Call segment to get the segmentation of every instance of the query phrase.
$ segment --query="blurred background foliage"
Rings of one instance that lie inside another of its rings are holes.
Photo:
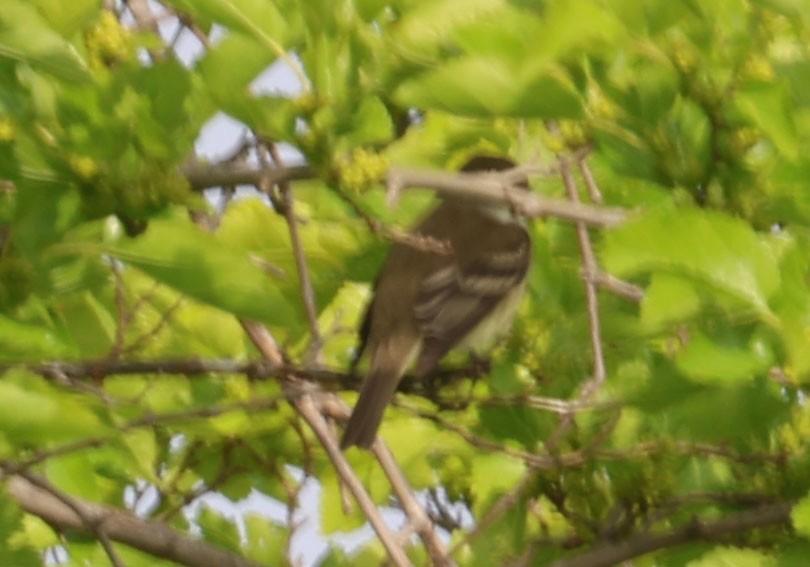
[[[323,339],[321,362],[331,368],[348,368],[358,319],[388,243],[370,231],[363,215],[394,229],[406,227],[430,202],[429,192],[407,193],[396,208],[388,207],[379,179],[389,165],[452,169],[476,151],[507,154],[523,164],[555,165],[557,155],[590,147],[587,162],[607,203],[633,212],[619,228],[591,232],[603,270],[644,287],[640,304],[603,292],[599,302],[608,381],[557,438],[560,416],[543,408],[538,397],[575,399],[594,367],[575,227],[554,219],[533,222],[534,258],[527,297],[509,340],[497,348],[488,378],[449,386],[438,395],[457,407],[439,412],[431,400],[405,395],[381,428],[415,489],[436,489],[479,519],[517,485],[514,503],[501,519],[466,541],[463,529],[452,529],[459,565],[546,564],[601,543],[686,525],[696,516],[714,518],[758,504],[799,501],[792,524],[742,531],[719,544],[696,541],[637,560],[639,565],[786,565],[809,551],[810,419],[804,390],[810,379],[810,189],[810,7],[805,0],[632,1],[410,0],[175,0],[149,4],[163,19],[160,36],[123,3],[106,12],[97,0],[4,0],[0,15],[0,353],[5,369],[0,385],[0,458],[6,468],[45,455],[32,469],[69,494],[120,507],[132,486],[152,486],[146,514],[188,532],[182,508],[211,490],[236,501],[257,490],[293,507],[301,481],[290,465],[321,483],[320,529],[325,535],[362,525],[360,511],[346,515],[330,463],[274,382],[233,374],[87,376],[65,385],[26,369],[35,362],[187,358],[257,359],[235,316],[266,323],[294,363],[303,363],[310,340],[287,223],[260,192],[243,188],[219,209],[183,176],[202,128],[220,112],[244,124],[254,144],[247,163],[260,164],[260,142],[271,142],[312,167],[313,178],[292,186]],[[99,542],[56,533],[0,498],[0,550],[17,565],[39,565],[43,551],[61,545],[65,565],[102,564],[107,558]],[[292,526],[251,517],[238,533],[233,522],[209,507],[195,518],[203,538],[265,564],[287,562]],[[389,503],[389,486],[367,454],[350,453],[350,460],[379,503]],[[384,557],[372,540],[351,557],[335,545],[319,561],[324,565],[373,564]],[[296,84],[293,94],[256,88],[256,77],[273,64],[284,66]],[[201,55],[186,63],[173,50],[172,33],[198,39]],[[533,180],[536,192],[563,197],[559,176]],[[125,551],[127,565],[160,565],[137,551]],[[213,218],[217,229],[206,233],[190,217]],[[87,447],[61,454],[59,447],[84,441]],[[414,563],[425,562],[423,549],[412,547]]]

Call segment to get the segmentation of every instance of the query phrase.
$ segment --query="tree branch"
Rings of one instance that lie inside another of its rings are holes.
[[[47,479],[36,476],[27,472],[19,473],[19,476],[39,489],[43,490],[57,499],[73,511],[81,520],[86,528],[92,535],[96,537],[107,555],[113,567],[126,567],[113,546],[107,533],[106,529],[102,524],[103,519],[88,516],[85,511],[74,499],[52,485]]]
[[[209,567],[214,564],[220,567],[259,567],[257,564],[204,542],[178,533],[165,524],[144,520],[128,512],[88,502],[65,495],[58,497],[51,492],[18,475],[6,476],[7,492],[25,511],[39,517],[59,531],[76,532],[93,536],[97,533],[87,523],[102,527],[108,538],[157,557],[191,567]]]
[[[582,387],[578,398],[582,401],[587,401],[604,383],[606,376],[606,370],[602,345],[600,313],[596,282],[600,272],[595,256],[588,228],[584,222],[576,221],[576,229],[581,257],[590,335],[593,367],[592,374]],[[580,205],[579,193],[571,169],[571,162],[567,156],[559,156],[560,171],[567,194],[572,204]],[[561,440],[573,422],[573,413],[563,417],[559,426],[549,437],[545,443],[550,452]],[[591,178],[588,184],[589,193],[594,200],[601,200],[601,194]]]
[[[412,527],[416,531],[423,543],[434,567],[451,567],[455,564],[448,555],[442,543],[437,536],[433,523],[421,504],[416,500],[406,478],[387,445],[378,437],[372,448],[376,457],[388,479]]]
[[[551,567],[608,567],[641,556],[659,549],[672,547],[693,541],[712,541],[723,535],[742,532],[756,528],[789,523],[793,503],[782,502],[754,508],[738,513],[729,515],[717,521],[709,522],[696,518],[686,525],[673,531],[655,534],[651,533],[638,535],[627,539],[622,542],[596,546],[587,552],[574,557],[554,562]]]
[[[270,186],[285,182],[306,179],[311,179],[315,177],[315,171],[308,166],[297,166],[280,168],[276,167],[266,167],[258,168],[254,166],[242,163],[226,164],[207,164],[194,160],[190,160],[181,167],[181,172],[194,190],[225,186],[247,185],[260,186],[265,185]]]
[[[406,168],[391,168],[384,182],[393,196],[408,188],[430,188],[441,196],[467,199],[482,202],[510,202],[526,217],[554,217],[573,222],[582,222],[590,226],[601,227],[616,226],[625,220],[629,213],[623,208],[590,205],[542,196],[511,185],[507,178],[501,179],[490,174],[464,174],[441,171]],[[266,186],[290,181],[315,178],[316,172],[308,166],[278,167],[257,168],[243,164],[210,165],[190,160],[180,169],[194,190],[223,186],[246,185]]]
[[[318,325],[318,316],[315,295],[298,226],[298,220],[295,215],[294,201],[289,181],[285,181],[278,184],[281,195],[282,212],[286,220],[287,224],[299,279],[299,290],[304,306],[310,332],[310,338],[306,356],[304,360],[311,365],[318,365],[321,361],[321,352],[323,341]],[[284,169],[281,157],[275,145],[268,142],[267,149],[278,168]]]
[[[393,562],[399,567],[408,567],[412,565],[404,551],[388,528],[376,506],[349,464],[338,445],[336,436],[331,432],[327,423],[314,401],[314,395],[318,393],[316,387],[289,374],[285,378],[285,388],[288,398],[313,431],[326,452],[342,482],[347,486],[354,496]],[[271,364],[283,364],[282,352],[271,333],[261,324],[242,320],[241,324],[256,347]]]
[[[567,200],[547,197],[513,186],[490,174],[451,173],[441,171],[400,168],[392,168],[385,179],[390,193],[395,196],[399,191],[409,188],[431,188],[441,196],[467,199],[471,201],[486,202],[507,202],[515,206],[522,215],[532,218],[539,217],[552,217],[574,222],[581,222],[591,226],[602,227],[616,226],[627,218],[628,210],[614,207],[597,206],[571,202]]]

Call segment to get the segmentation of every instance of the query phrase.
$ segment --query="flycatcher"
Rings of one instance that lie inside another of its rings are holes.
[[[466,202],[463,197],[445,198],[411,233],[449,243],[450,253],[443,254],[400,243],[393,244],[376,281],[374,293],[361,327],[358,357],[366,353],[369,358],[369,370],[340,445],[344,449],[354,445],[369,449],[374,440],[384,412],[406,370],[412,365],[417,378],[423,378],[435,371],[440,360],[453,348],[460,347],[477,350],[489,348],[497,337],[508,329],[522,295],[531,257],[531,244],[527,231],[509,203],[488,203]],[[461,169],[465,172],[503,171],[515,165],[505,158],[479,156],[472,159]]]

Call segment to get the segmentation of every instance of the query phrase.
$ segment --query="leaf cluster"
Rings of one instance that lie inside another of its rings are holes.
[[[239,527],[214,507],[201,508],[191,524],[181,511],[212,491],[238,502],[258,490],[293,512],[305,475],[320,483],[320,533],[346,532],[365,523],[365,514],[344,507],[338,476],[316,438],[286,399],[281,381],[223,372],[68,376],[30,371],[33,362],[259,358],[237,320],[261,321],[271,330],[292,366],[349,367],[359,318],[387,243],[376,233],[396,234],[423,211],[431,196],[408,193],[393,210],[379,185],[389,165],[454,169],[475,152],[509,154],[522,163],[559,166],[559,157],[588,153],[575,180],[595,179],[605,203],[628,208],[631,218],[618,228],[590,233],[600,270],[643,289],[639,303],[603,290],[598,297],[599,325],[589,318],[577,228],[557,219],[532,220],[533,258],[527,297],[509,338],[495,350],[487,378],[436,384],[429,396],[400,396],[381,429],[413,488],[437,494],[431,513],[448,528],[459,565],[549,564],[591,549],[679,529],[771,503],[796,503],[791,520],[738,530],[720,543],[696,536],[677,549],[656,549],[639,563],[660,565],[787,564],[807,550],[810,533],[810,415],[805,396],[810,374],[810,163],[809,12],[800,0],[636,1],[372,0],[171,0],[160,4],[183,37],[200,39],[200,53],[189,62],[147,24],[100,10],[96,0],[5,0],[0,15],[0,359],[0,465],[6,473],[36,472],[65,494],[137,512],[264,565],[290,562],[294,524],[245,516]],[[250,132],[233,160],[259,167],[277,159],[280,148],[294,148],[311,168],[313,178],[292,184],[293,210],[285,210],[282,187],[223,188],[203,199],[182,175],[205,124],[224,113]],[[0,550],[17,565],[36,565],[47,548],[66,552],[69,564],[104,563],[110,554],[96,537],[54,531],[0,498]],[[390,503],[391,486],[370,454],[346,455],[377,504]],[[320,565],[382,562],[380,543],[369,541],[351,556],[330,543]],[[598,391],[582,395],[594,371],[593,336],[602,347],[606,378]],[[533,190],[552,198],[566,195],[559,175],[533,179]],[[131,565],[158,565],[160,560],[122,546],[120,559]],[[258,77],[267,70],[284,75],[290,88],[269,90]],[[459,508],[479,522],[472,532],[449,520]],[[301,298],[301,257],[303,251],[312,299]],[[425,550],[410,546],[413,562],[426,563]]]

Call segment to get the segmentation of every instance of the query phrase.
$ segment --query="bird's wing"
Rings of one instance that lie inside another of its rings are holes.
[[[466,337],[505,297],[521,283],[527,272],[530,260],[530,242],[527,234],[523,230],[514,232],[518,241],[496,250],[484,250],[467,262],[446,264],[426,277],[421,284],[414,306],[414,315],[423,339],[422,348],[416,370],[417,375],[424,375],[432,371],[443,356]]]

